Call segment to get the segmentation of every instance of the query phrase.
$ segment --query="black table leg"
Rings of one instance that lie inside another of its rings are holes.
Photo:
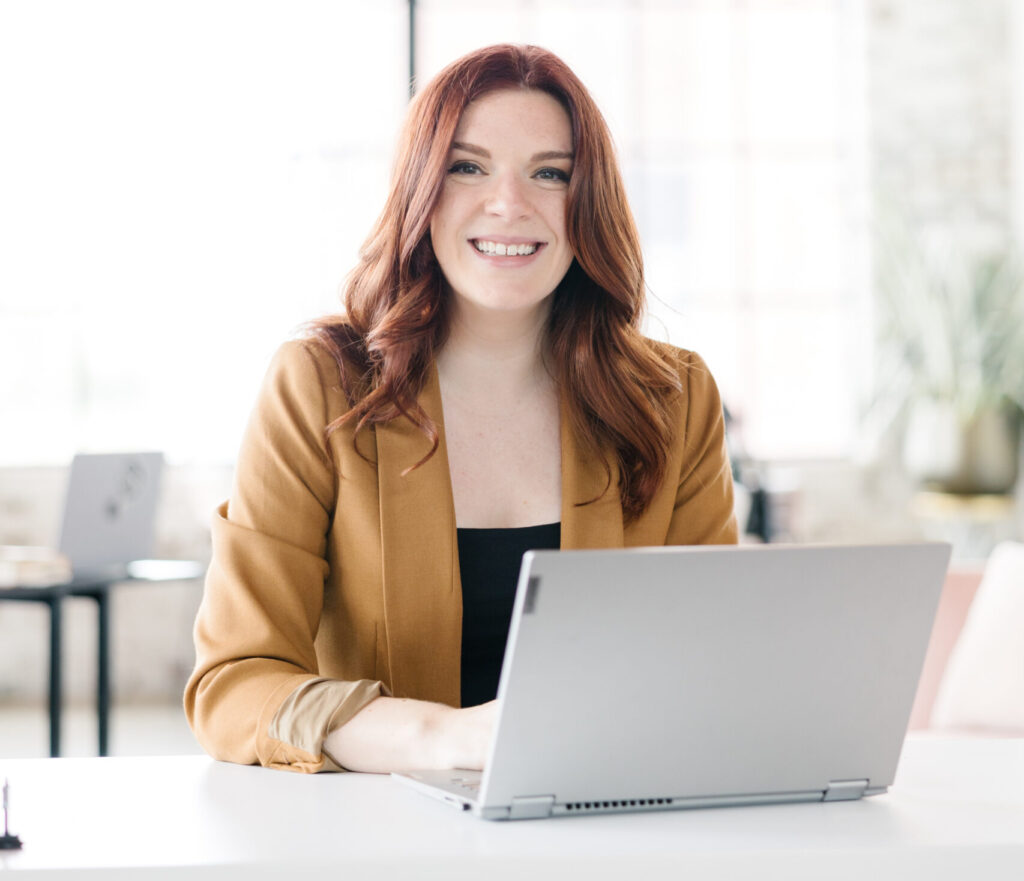
[[[108,756],[109,719],[110,705],[110,679],[108,590],[104,589],[96,592],[98,627],[97,692],[98,741],[98,756]]]
[[[49,673],[49,708],[50,730],[50,757],[59,757],[61,746],[62,674],[62,597],[54,596],[48,603],[50,610],[50,650]]]

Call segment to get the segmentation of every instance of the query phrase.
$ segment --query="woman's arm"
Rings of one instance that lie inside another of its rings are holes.
[[[291,342],[280,348],[266,375],[240,447],[230,501],[219,507],[213,522],[213,554],[195,627],[196,665],[185,692],[185,709],[198,741],[217,759],[311,772],[336,767],[322,751],[323,738],[387,690],[374,677],[372,664],[348,681],[321,676],[315,643],[323,612],[325,579],[328,575],[327,533],[339,503],[337,474],[324,438],[324,426],[347,405],[336,391],[332,365],[307,343]]]
[[[338,765],[349,770],[379,773],[407,770],[435,768],[483,769],[497,711],[494,701],[470,708],[455,709],[442,704],[416,700],[380,697],[367,705],[345,724],[330,733],[324,742],[323,749]]]
[[[292,342],[280,348],[268,370],[240,446],[230,500],[217,509],[212,528],[213,553],[195,629],[196,665],[185,691],[185,709],[200,744],[217,759],[309,771],[330,767],[319,750],[329,726],[339,724],[381,693],[378,682],[334,682],[320,677],[314,642],[321,616],[328,565],[326,559],[326,534],[336,502],[336,485],[323,434],[327,409],[323,371],[307,344]]]
[[[733,544],[738,541],[738,530],[734,510],[733,478],[725,440],[725,426],[723,406],[717,386],[705,362],[696,353],[683,351],[680,369],[684,392],[685,417],[682,427],[682,451],[673,513],[666,541],[670,545]]]
[[[230,502],[219,507],[213,524],[213,556],[195,629],[197,664],[185,691],[185,709],[198,740],[211,755],[223,760],[310,772],[339,768],[372,771],[438,767],[482,767],[494,720],[492,705],[460,710],[431,702],[391,698],[381,682],[371,679],[348,681],[321,676],[314,642],[320,626],[327,573],[326,537],[332,517],[341,516],[336,479],[322,431],[344,401],[327,402],[335,383],[331,365],[302,342],[284,345],[270,366],[242,443]]]

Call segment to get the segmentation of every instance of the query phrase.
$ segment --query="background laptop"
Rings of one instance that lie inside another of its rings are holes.
[[[80,579],[95,574],[105,574],[124,568],[132,561],[152,557],[156,514],[164,461],[162,453],[156,452],[107,454],[78,454],[73,459],[66,493],[59,549],[70,561],[74,579]]]
[[[884,792],[893,780],[950,554],[947,543],[889,546],[801,546],[683,547],[621,550],[528,552],[524,557],[498,694],[500,712],[485,772],[427,771],[394,776],[487,819],[535,818],[557,815],[816,800],[846,800]]]

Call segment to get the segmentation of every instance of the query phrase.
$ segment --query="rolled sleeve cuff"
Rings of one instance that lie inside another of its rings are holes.
[[[323,748],[323,742],[329,733],[344,725],[364,707],[379,696],[390,696],[382,682],[370,680],[346,681],[319,678],[307,681],[290,693],[277,710],[268,727],[268,736],[307,755],[320,757],[321,767],[302,770],[345,771]]]

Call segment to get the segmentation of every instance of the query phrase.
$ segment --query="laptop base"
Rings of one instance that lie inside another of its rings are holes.
[[[395,779],[431,797],[486,819],[539,819],[551,817],[601,813],[615,813],[731,807],[809,802],[849,801],[886,792],[888,787],[869,787],[867,780],[833,781],[826,790],[728,795],[699,797],[687,796],[660,796],[600,801],[556,802],[554,796],[513,797],[509,806],[481,806],[475,798],[482,772],[435,770],[391,774]]]

